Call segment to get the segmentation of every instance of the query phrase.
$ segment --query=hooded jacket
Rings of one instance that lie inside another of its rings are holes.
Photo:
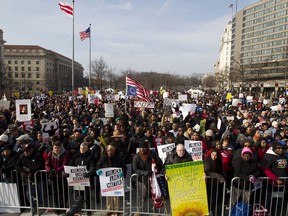
[[[48,154],[45,165],[46,172],[49,173],[51,169],[55,169],[55,171],[58,177],[61,177],[64,170],[64,165],[68,165],[70,160],[70,155],[68,151],[65,151],[64,147],[63,149],[62,147],[62,152],[58,155],[57,155],[51,151]]]
[[[266,176],[270,178],[270,179],[274,181],[278,180],[278,177],[288,177],[287,159],[283,153],[283,155],[279,155],[274,152],[272,147],[270,147],[264,156],[262,163],[262,167]]]

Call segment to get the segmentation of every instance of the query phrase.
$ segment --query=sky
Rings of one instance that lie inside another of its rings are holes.
[[[91,57],[92,61],[102,58],[117,74],[126,69],[142,72],[151,71],[189,76],[195,74],[212,73],[214,64],[218,61],[219,57],[220,40],[225,27],[231,18],[236,9],[236,1],[238,11],[258,0],[81,0],[75,0],[74,9],[74,59],[84,67],[85,75],[89,70],[89,39],[81,41],[78,33],[87,29],[91,23]],[[4,39],[8,45],[37,45],[65,56],[72,59],[73,42],[72,19],[66,13],[60,10],[57,0],[17,0],[17,2],[9,0],[1,0],[0,13],[0,27],[4,32]],[[72,0],[62,1],[72,5]],[[233,3],[233,8],[228,7]]]

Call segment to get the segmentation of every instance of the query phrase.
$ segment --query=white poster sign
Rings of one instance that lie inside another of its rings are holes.
[[[55,135],[59,135],[59,125],[58,121],[53,121],[55,122],[49,122],[45,123],[43,122],[41,123],[42,129],[43,140],[45,141],[49,141],[49,137],[51,137]]]
[[[105,116],[106,118],[110,117],[114,117],[114,104],[112,103],[106,103],[104,104],[105,112]]]
[[[1,208],[0,209],[0,213],[21,213],[20,208],[18,207],[16,206],[20,206],[19,198],[18,194],[19,195],[17,188],[17,184],[15,183],[0,183],[0,204]],[[11,206],[15,206],[16,208],[11,208]]]
[[[190,114],[195,113],[196,109],[196,104],[191,104],[183,103],[180,108],[179,108],[182,113],[184,120],[185,118],[188,114],[190,111]]]
[[[144,108],[153,109],[155,108],[155,103],[151,102],[137,101],[134,102],[134,107],[140,108]]]
[[[202,141],[197,141],[185,140],[184,144],[185,148],[187,151],[192,157],[194,161],[198,160],[202,160]]]
[[[238,106],[239,100],[240,99],[233,98],[232,101],[232,106]]]
[[[119,174],[122,170],[121,168],[110,167],[112,168],[104,168],[100,170],[102,170],[102,174],[98,177],[100,177],[100,181],[101,195],[106,197],[109,196],[124,196],[124,186],[123,188],[124,181],[123,177],[120,177]]]
[[[91,104],[96,104],[95,100],[99,99],[99,94],[89,94],[87,95],[88,101],[88,103]]]
[[[171,154],[172,151],[175,147],[175,143],[171,143],[173,144],[169,144],[161,145],[157,146],[158,154],[161,159],[163,163],[163,165],[168,155]]]
[[[247,96],[247,102],[253,102],[253,96]]]
[[[5,110],[5,109],[9,110],[10,105],[10,101],[4,100],[0,100],[0,110]]]
[[[64,166],[65,173],[69,174],[69,177],[67,177],[68,185],[71,186],[78,186],[76,187],[83,186],[90,186],[90,182],[89,178],[86,178],[83,176],[85,172],[86,174],[87,172],[86,166],[81,166],[77,167],[71,166]]]
[[[179,96],[178,94],[178,99],[181,101],[187,101],[187,94],[180,94]]]
[[[16,100],[16,120],[19,122],[27,121],[31,120],[31,100],[29,99],[26,99],[22,100]]]

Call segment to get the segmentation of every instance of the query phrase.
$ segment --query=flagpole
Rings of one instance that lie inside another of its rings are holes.
[[[127,113],[126,109],[127,111],[127,76],[126,74],[125,81],[126,90],[125,97],[125,115]]]
[[[91,24],[89,24],[90,33],[89,42],[89,88],[91,88],[91,36],[92,38],[91,34],[92,30],[91,32]]]
[[[235,11],[236,11],[235,14],[237,14],[237,10],[238,0],[236,0]]]
[[[75,12],[74,7],[74,0],[72,1],[73,3],[73,17],[72,21],[73,19],[72,30],[72,94],[74,90],[74,16]]]

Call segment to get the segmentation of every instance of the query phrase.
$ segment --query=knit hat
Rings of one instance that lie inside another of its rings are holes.
[[[275,149],[279,146],[281,147],[285,147],[285,143],[284,145],[281,143],[277,141],[274,141],[272,144],[272,148]]]
[[[241,154],[242,158],[244,154],[251,154],[249,155],[253,156],[253,154],[250,148],[246,147],[244,147],[241,152]]]
[[[0,141],[4,142],[4,143],[8,142],[8,136],[6,134],[2,134],[0,137]]]
[[[148,148],[149,141],[146,139],[145,139],[141,140],[141,142],[139,144],[139,148]]]
[[[205,135],[211,137],[213,137],[214,134],[212,130],[210,129],[206,131]]]
[[[272,131],[270,130],[265,130],[264,133],[266,136],[272,137]]]

